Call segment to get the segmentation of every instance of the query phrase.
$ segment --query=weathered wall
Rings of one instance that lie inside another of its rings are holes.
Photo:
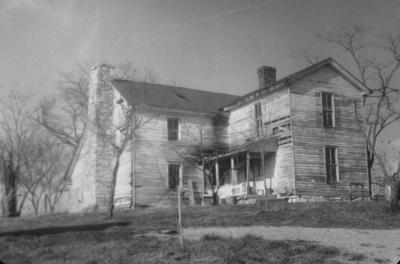
[[[294,138],[294,146],[296,181],[296,189],[299,194],[308,195],[335,196],[345,196],[348,192],[349,181],[363,182],[367,187],[366,149],[365,142],[355,119],[354,100],[358,100],[359,110],[361,110],[361,94],[332,68],[327,66],[315,72],[292,84],[290,89],[291,93],[292,119]],[[339,165],[339,183],[335,185],[326,184],[325,157],[325,144],[338,147]],[[322,91],[333,92],[335,97],[335,112],[336,128],[323,128],[322,121],[322,102],[321,95]]]
[[[267,94],[256,100],[239,107],[230,112],[229,121],[227,131],[229,146],[231,149],[239,146],[257,138],[255,120],[254,104],[261,102],[263,126],[263,135],[271,137],[273,128],[290,122],[290,99],[288,89],[283,88],[272,93]],[[275,191],[282,192],[286,190],[291,191],[294,187],[293,160],[291,143],[283,145],[279,145],[275,153],[265,153],[265,173],[260,172],[261,165],[259,153],[251,153],[252,159],[250,163],[251,167],[250,172],[250,181],[255,174],[257,180],[261,180],[266,177],[272,177],[272,187]],[[244,179],[244,168],[239,173],[239,179]],[[277,137],[283,136],[283,134],[278,134]],[[286,133],[290,137],[291,133]],[[291,141],[289,137],[288,141]]]
[[[254,105],[259,102],[261,102],[262,112],[262,118],[264,124],[273,120],[287,116],[290,114],[289,99],[289,94],[287,89],[281,89],[269,94],[268,94],[257,100],[239,107],[240,108],[235,109],[230,112],[227,131],[228,141],[230,148],[237,146],[246,142],[246,140],[256,137]],[[272,126],[267,124],[265,127],[265,134],[271,134]]]
[[[213,116],[201,115],[194,113],[155,111],[142,115],[146,121],[145,125],[139,130],[135,143],[136,161],[135,165],[136,189],[136,202],[140,205],[157,205],[168,197],[168,163],[178,163],[182,165],[182,174],[185,186],[190,179],[195,183],[196,187],[194,191],[199,196],[203,183],[201,170],[197,166],[197,161],[190,158],[198,150],[198,146],[202,144],[206,148],[213,148],[215,141],[215,135],[213,127]],[[168,141],[167,118],[179,118],[181,139],[177,141]],[[200,131],[204,131],[202,137]]]

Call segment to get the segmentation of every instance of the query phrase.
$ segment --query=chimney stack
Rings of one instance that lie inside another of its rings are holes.
[[[276,68],[268,66],[262,66],[258,68],[258,75],[259,85],[259,89],[263,89],[267,87],[276,81]]]

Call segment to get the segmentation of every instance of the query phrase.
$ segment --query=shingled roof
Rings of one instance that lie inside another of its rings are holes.
[[[139,82],[117,79],[110,81],[115,88],[125,99],[129,103],[133,105],[143,103],[147,106],[154,107],[188,111],[206,113],[215,113],[223,107],[232,103],[239,98],[239,96],[191,89],[187,88],[151,83]]]

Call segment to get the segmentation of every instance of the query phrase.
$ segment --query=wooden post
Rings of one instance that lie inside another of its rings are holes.
[[[219,165],[218,160],[217,158],[215,165],[215,171],[216,183],[216,187],[217,189],[220,184],[219,169]]]
[[[261,150],[261,165],[262,175],[266,174],[265,173],[264,154],[264,150]],[[261,177],[265,180],[262,181],[264,181],[265,197],[266,204],[266,208],[268,208],[267,206],[268,202],[267,199],[268,201],[267,192],[266,179],[265,177]]]
[[[256,194],[257,194],[256,183],[256,176],[255,169],[253,166],[252,170],[253,180],[253,193]],[[258,167],[258,162],[257,165]]]
[[[248,151],[246,154],[246,182],[247,194],[251,193],[249,192],[250,188],[249,183],[250,161],[250,155]]]
[[[362,192],[361,190],[362,195],[362,199],[364,202],[364,184],[361,184]]]
[[[264,153],[262,150],[260,154],[261,158],[261,169],[262,173],[261,171],[262,175],[261,176],[265,176],[264,173],[265,175],[265,170],[264,157]],[[265,177],[261,177],[263,178]]]
[[[202,166],[201,171],[202,169],[202,174],[201,191],[201,206],[204,206],[204,199],[205,189],[206,179],[205,174],[206,176],[205,165],[205,161],[203,157],[202,162]],[[191,183],[191,187],[193,190],[193,186],[191,182],[190,185]],[[194,206],[194,203],[193,204]]]
[[[183,236],[182,217],[182,205],[181,201],[182,183],[182,174],[180,170],[179,176],[178,195],[178,218],[179,236],[179,240],[181,248],[185,247],[184,246]]]
[[[237,184],[237,180],[235,176],[234,169],[235,171],[234,157],[231,157],[231,184]]]
[[[136,201],[136,183],[135,164],[136,156],[134,140],[135,142],[135,136],[133,136],[133,137],[131,140],[131,182],[131,196],[130,207],[131,209],[135,209]]]
[[[271,190],[272,188],[272,179],[273,175],[274,174],[270,175],[269,180]],[[276,154],[275,157],[275,163],[273,164],[276,164]],[[275,169],[274,167],[274,171],[275,173]]]

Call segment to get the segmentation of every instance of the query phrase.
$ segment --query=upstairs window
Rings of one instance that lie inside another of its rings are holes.
[[[290,123],[286,123],[275,127],[273,127],[272,134],[275,135],[279,133],[289,131],[290,129]]]
[[[338,174],[338,157],[337,148],[332,146],[326,146],[325,149],[325,161],[326,167],[327,183],[330,184],[334,184],[339,181]]]
[[[180,164],[168,164],[168,184],[169,190],[174,191],[176,191],[178,188],[180,177]]]
[[[263,123],[262,120],[262,116],[261,103],[259,102],[254,105],[255,113],[255,118],[256,132],[257,136],[261,136],[262,134],[262,127]]]
[[[168,140],[172,141],[177,140],[179,140],[179,119],[175,118],[168,118],[167,122],[168,124]]]
[[[323,126],[327,128],[330,128],[335,126],[334,107],[334,97],[333,93],[323,92],[322,93],[322,100],[323,120]]]

